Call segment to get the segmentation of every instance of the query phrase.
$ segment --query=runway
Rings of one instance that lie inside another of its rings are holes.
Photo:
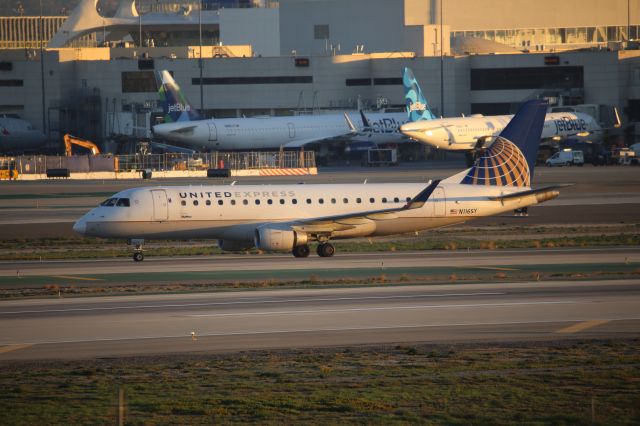
[[[340,345],[423,342],[451,342],[556,340],[569,338],[637,336],[640,329],[640,286],[637,280],[623,281],[617,281],[423,286],[223,292],[218,293],[91,298],[24,300],[2,302],[0,308],[2,330],[0,341],[0,360],[73,359],[195,352],[211,352],[274,348],[314,347]]]

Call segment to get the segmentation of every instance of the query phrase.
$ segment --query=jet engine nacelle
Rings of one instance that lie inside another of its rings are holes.
[[[267,226],[263,227],[260,227],[255,230],[254,245],[259,249],[267,251],[289,251],[297,246],[306,245],[308,240],[307,234],[303,232],[299,232],[295,231],[289,227],[284,227]]]
[[[235,240],[218,240],[217,244],[220,249],[224,251],[242,251],[250,249],[253,247],[253,243],[249,241]]]

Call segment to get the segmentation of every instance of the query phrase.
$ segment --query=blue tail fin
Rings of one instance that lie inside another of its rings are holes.
[[[406,111],[410,122],[414,122],[424,120],[431,120],[436,118],[431,112],[427,102],[413,73],[410,68],[404,67],[403,82],[405,94]]]
[[[160,102],[161,101],[166,123],[171,122],[189,121],[202,120],[201,116],[190,104],[181,92],[179,87],[171,75],[167,70],[156,72],[156,77],[158,82]]]
[[[529,187],[532,177],[543,128],[547,105],[547,101],[537,100],[532,100],[523,104],[512,119],[497,138],[469,170],[461,182],[462,184],[504,186]]]

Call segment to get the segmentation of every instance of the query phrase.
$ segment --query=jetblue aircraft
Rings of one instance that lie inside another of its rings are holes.
[[[494,215],[540,203],[558,196],[557,186],[531,189],[531,181],[547,104],[537,100],[526,102],[496,140],[473,167],[446,179],[420,183],[290,185],[242,185],[165,186],[134,188],[117,193],[79,219],[72,228],[77,232],[89,236],[126,239],[135,246],[133,260],[143,261],[142,244],[149,239],[185,239],[198,238],[217,239],[220,249],[233,251],[256,247],[261,250],[290,252],[296,257],[306,257],[310,254],[309,242],[318,242],[317,252],[320,257],[330,257],[336,251],[330,240],[360,237],[370,237],[415,232],[465,222],[472,219]]]
[[[308,115],[300,116],[212,119],[203,119],[185,98],[170,73],[166,70],[159,73],[159,93],[165,115],[165,123],[153,126],[154,137],[197,149],[220,150],[239,150],[293,148],[299,148],[307,144],[347,136],[353,133],[345,121],[345,116],[341,114]],[[400,125],[407,120],[403,113],[377,113],[370,116],[372,124],[370,132],[374,137],[369,139],[377,143],[386,142],[389,137],[398,138]]]
[[[0,152],[16,152],[31,151],[42,147],[46,141],[46,136],[41,132],[35,129],[33,125],[13,114],[2,114],[0,117]]]
[[[401,126],[400,131],[410,138],[444,150],[456,150],[469,151],[482,148],[489,145],[507,125],[514,115],[486,116],[476,114],[466,117],[437,118],[430,112],[428,104],[410,68],[405,68],[403,78],[405,93],[406,110],[410,121]],[[587,114],[576,112],[562,112],[558,113],[546,113],[541,139],[562,138],[579,135],[585,135],[602,130],[594,118]]]

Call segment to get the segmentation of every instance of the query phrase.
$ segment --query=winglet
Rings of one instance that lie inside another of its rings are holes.
[[[363,111],[364,110],[359,110],[361,117],[363,125],[363,129],[370,129],[371,127],[369,120],[366,117]]]
[[[349,129],[350,133],[356,133],[358,132],[357,129],[352,121],[349,117],[347,113],[345,111],[344,115],[347,125]]]
[[[420,208],[425,204],[433,192],[438,186],[442,180],[434,180],[423,190],[418,194],[403,207],[403,210],[406,210]]]

